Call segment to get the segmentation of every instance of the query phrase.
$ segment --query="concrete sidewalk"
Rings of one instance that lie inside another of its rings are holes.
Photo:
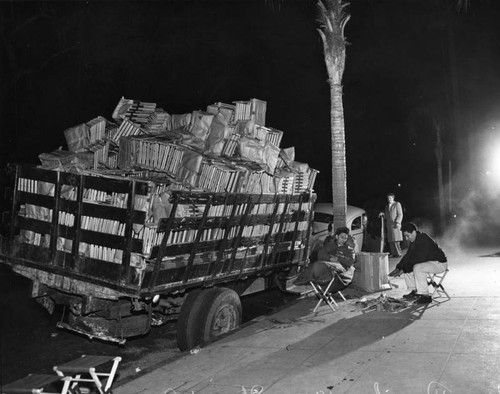
[[[313,297],[306,297],[275,313],[253,321],[234,333],[193,353],[187,353],[176,360],[128,382],[115,384],[114,394],[159,393],[300,393],[304,394],[327,393],[393,393],[397,394],[430,393],[500,393],[500,265],[498,250],[448,251],[451,271],[445,281],[446,288],[452,299],[438,298],[430,305],[413,305],[394,312],[363,309],[357,298],[339,302],[339,308],[334,313],[324,305],[315,313],[311,312],[318,301]],[[403,279],[392,279],[393,289],[385,292],[386,296],[399,297],[407,292]],[[378,298],[381,293],[373,293],[366,298]],[[390,259],[391,269],[398,261]]]

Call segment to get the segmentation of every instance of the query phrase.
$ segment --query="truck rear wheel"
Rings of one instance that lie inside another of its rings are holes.
[[[225,288],[210,288],[212,289],[202,290],[196,294],[190,293],[182,306],[179,318],[177,332],[177,339],[180,350],[188,350],[198,345],[211,341],[217,337],[233,330],[241,324],[242,312],[241,302],[237,293],[231,289]]]

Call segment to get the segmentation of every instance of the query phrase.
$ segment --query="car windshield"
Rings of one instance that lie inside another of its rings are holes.
[[[316,222],[325,223],[329,224],[333,222],[333,215],[319,212],[315,212],[314,217],[314,221]]]

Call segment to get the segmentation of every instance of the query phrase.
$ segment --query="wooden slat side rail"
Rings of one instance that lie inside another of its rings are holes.
[[[294,223],[294,228],[291,245],[291,251],[290,256],[293,256],[295,247],[295,241],[296,243],[299,232],[298,234],[298,229],[300,221],[299,217],[302,215],[297,215],[297,217]],[[303,203],[303,194],[301,194],[299,200],[297,213],[305,213],[302,211]]]
[[[133,217],[132,212],[134,211],[135,203],[135,181],[129,181],[128,186],[128,191],[127,212],[129,216],[125,222],[125,232],[124,236],[125,242],[122,258],[122,272],[121,281],[127,283],[131,282],[130,271],[130,264],[132,248],[132,243],[133,239],[132,235],[133,225]]]
[[[204,228],[205,223],[208,216],[208,213],[211,206],[212,197],[209,197],[206,203],[203,215],[200,221],[199,226],[197,230],[196,237],[189,256],[183,279],[183,283],[186,283],[191,274],[193,270],[193,263],[201,238]]]
[[[18,165],[19,171],[19,178],[27,178],[43,182],[46,182],[55,184],[58,180],[58,172],[56,171],[49,170],[38,168],[34,166],[26,165]]]
[[[74,223],[75,229],[81,229],[82,218],[83,212],[83,202],[84,188],[83,184],[82,177],[80,177],[75,181],[77,189],[77,194],[76,198],[77,208],[75,215]],[[82,234],[81,230],[76,232],[72,245],[72,250],[71,252],[74,260],[73,265],[74,269],[78,272],[80,272],[81,268],[79,252],[79,248],[81,240],[81,234]]]
[[[18,203],[23,204],[29,204],[50,209],[53,209],[54,205],[54,197],[52,196],[33,193],[22,191],[18,191],[17,195],[17,199]]]
[[[287,198],[279,221],[279,228],[276,238],[275,236],[275,241],[273,249],[269,257],[263,263],[263,265],[272,265],[277,263],[276,258],[278,251],[278,246],[282,243],[284,235],[283,228],[285,224],[285,220],[287,216],[287,212],[289,208],[290,198]]]
[[[267,253],[271,239],[272,234],[274,225],[276,218],[277,212],[280,204],[279,203],[279,195],[275,195],[273,211],[269,224],[269,231],[267,235],[266,236],[264,243],[264,249],[262,254],[260,255],[258,264],[259,268],[262,268],[267,258]]]
[[[220,267],[228,243],[229,235],[231,231],[231,227],[227,226],[225,229],[222,240],[220,243],[220,247],[217,250],[217,257],[215,262],[211,263],[208,270],[208,276],[211,278],[215,277],[217,273],[217,268]],[[234,218],[236,213],[238,209],[238,205],[234,202],[232,208],[230,216],[230,220]],[[227,201],[229,202],[230,198],[228,197]]]
[[[156,284],[161,266],[161,263],[164,255],[164,251],[171,231],[172,225],[179,202],[178,201],[178,195],[173,195],[173,205],[170,214],[166,224],[164,218],[158,227],[160,227],[163,222],[165,225],[161,226],[165,228],[165,232],[160,246],[158,249],[158,254],[155,258],[153,273],[151,276],[150,282],[148,286],[149,291],[156,286]]]
[[[310,219],[308,223],[308,228],[304,242],[305,242],[305,249],[304,254],[308,260],[309,258],[309,242],[310,236],[312,232],[312,224],[314,220],[314,209],[313,211],[314,204],[316,197],[315,193],[314,195],[311,195],[311,198],[309,203],[310,209]]]
[[[249,216],[253,209],[256,203],[261,205],[262,201],[262,195],[259,195],[256,202],[254,195],[249,195],[245,212],[244,213],[238,231],[238,236],[236,237],[233,245],[233,249],[229,263],[228,268],[226,272],[232,272],[234,265],[234,258],[236,254],[238,248],[241,241],[242,235]]]
[[[214,276],[196,277],[190,278],[186,284],[182,282],[184,271],[184,266],[164,269],[159,273],[157,284],[153,289],[149,290],[144,287],[141,291],[141,296],[145,297],[149,297],[161,292],[181,291],[189,288],[202,286],[208,286],[225,283],[236,280],[240,277],[240,272],[230,272],[226,269]],[[264,267],[260,270],[250,268],[244,271],[244,276],[264,276],[272,272],[276,272],[284,268],[290,267],[289,260],[293,264],[298,264],[303,258],[303,249],[296,249],[293,258],[289,258],[290,252],[290,244],[283,244],[278,251],[283,257],[283,261],[271,266]],[[246,261],[246,266],[257,267],[258,255],[249,255],[241,259],[235,259],[234,265],[239,267]],[[218,265],[220,267],[229,265],[230,257],[222,259]],[[209,261],[204,266],[200,266],[199,271],[208,272]]]
[[[54,198],[52,210],[52,224],[50,234],[50,243],[49,248],[51,256],[55,256],[57,244],[57,241],[59,236],[58,231],[59,225],[60,204],[59,204],[61,192],[61,184],[59,176],[59,171],[57,174],[57,181],[54,188]],[[51,264],[55,263],[54,259],[52,259]]]

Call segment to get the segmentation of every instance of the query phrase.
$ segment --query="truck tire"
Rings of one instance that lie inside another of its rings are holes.
[[[242,310],[240,298],[236,292],[227,288],[212,288],[200,291],[197,295],[193,294],[193,300],[186,300],[181,309],[181,313],[179,319],[177,333],[178,346],[182,351],[191,349],[199,345],[212,341],[217,337],[233,330],[241,324]],[[190,305],[185,302],[190,301]]]
[[[188,294],[182,304],[181,309],[177,323],[176,333],[178,346],[181,351],[189,350],[191,348],[190,343],[194,342],[191,336],[193,331],[191,327],[194,325],[193,318],[194,314],[192,313],[194,304],[196,300],[203,291],[200,289],[196,289]]]

